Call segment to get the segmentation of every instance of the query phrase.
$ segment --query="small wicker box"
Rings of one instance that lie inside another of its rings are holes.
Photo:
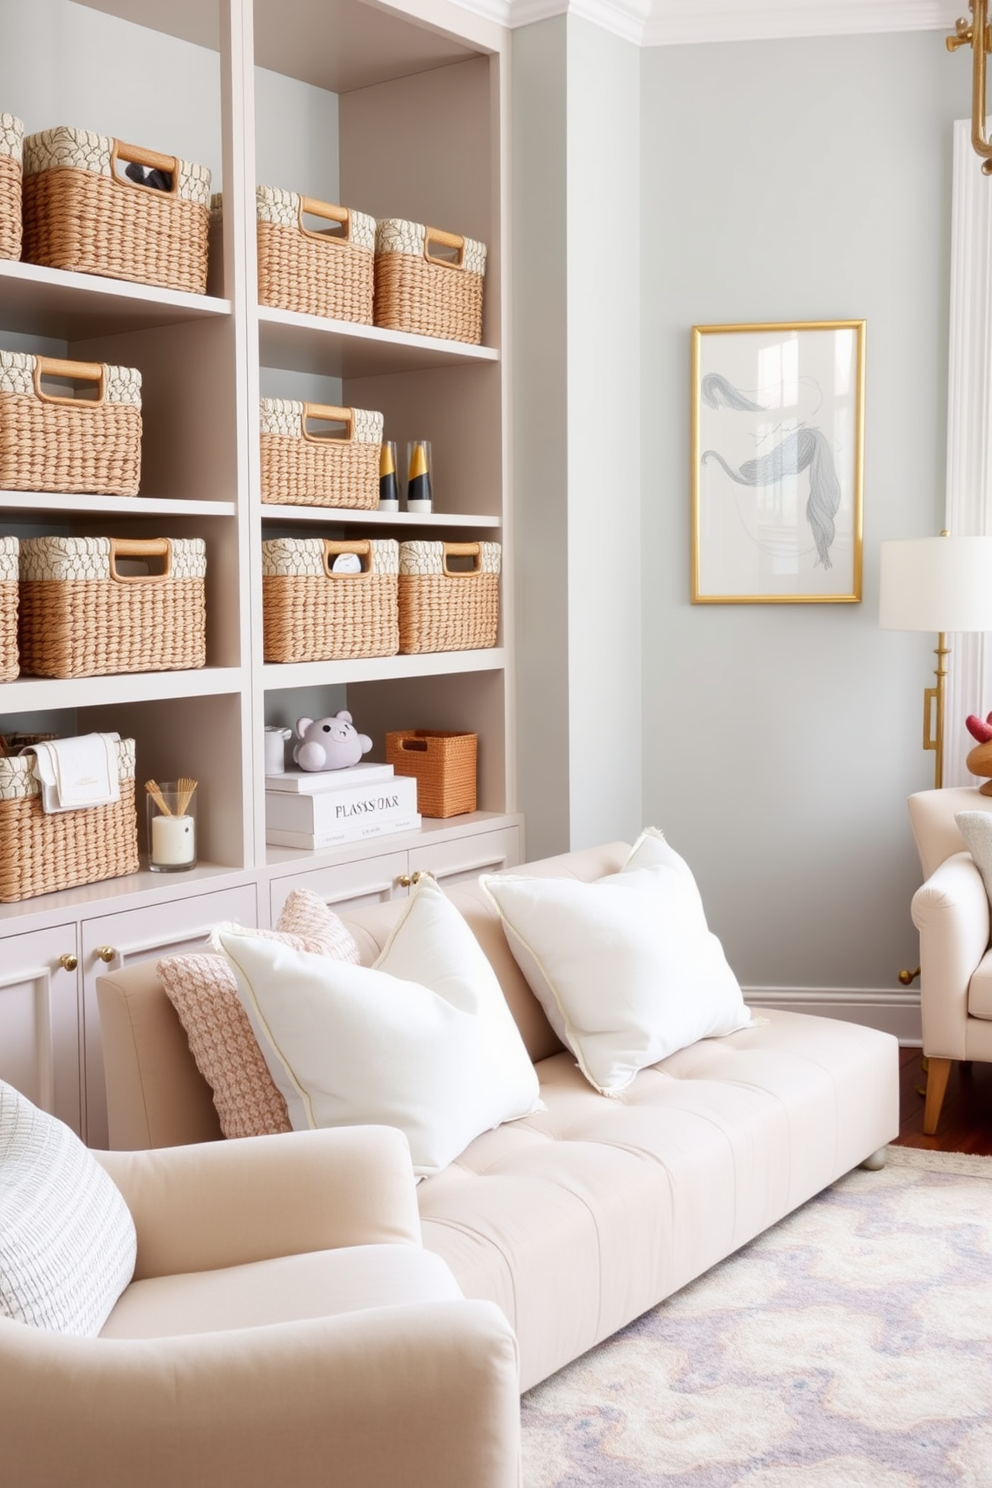
[[[387,732],[386,741],[386,759],[397,775],[412,776],[417,779],[417,807],[423,816],[440,819],[476,810],[477,800],[477,750],[478,738],[477,734],[426,730]]]
[[[377,507],[379,496],[379,464],[384,418],[380,412],[278,399],[260,399],[261,502],[372,510]],[[314,430],[313,423],[326,426]]]
[[[128,539],[49,536],[21,542],[19,630],[21,665],[27,674],[63,678],[119,673],[200,668],[205,664],[205,546],[202,539]]]
[[[135,752],[132,738],[118,742],[119,802],[50,814],[43,812],[39,784],[33,773],[35,758],[30,755],[0,758],[0,902],[7,903],[139,871],[135,798]]]
[[[19,672],[17,627],[18,605],[18,583],[19,545],[17,537],[5,536],[0,538],[0,681],[14,680]]]
[[[486,247],[480,242],[397,219],[384,219],[377,222],[375,266],[375,325],[408,333],[479,344],[482,337],[482,310]]]
[[[258,186],[257,196],[258,303],[301,313],[345,321],[372,324],[376,219],[362,213],[277,188]],[[329,225],[322,230],[304,226],[304,215],[322,219]]]
[[[496,645],[499,616],[500,545],[495,543],[452,543],[417,540],[400,544],[398,589],[400,645],[402,654],[488,648]]]
[[[70,126],[59,126],[24,138],[23,257],[30,262],[65,270],[101,275],[188,292],[205,293],[207,280],[210,172],[206,167]],[[168,184],[169,190],[146,184],[145,171],[157,173],[151,178]],[[143,179],[134,180],[123,173],[130,168]]]
[[[262,542],[263,626],[263,660],[285,663],[377,657],[397,654],[399,647],[397,601],[398,543],[393,539],[338,541],[316,537],[274,539]],[[359,558],[360,572],[333,571],[334,560],[349,553]]]
[[[22,240],[22,161],[23,123],[11,113],[0,113],[0,259],[16,260],[20,257]]]
[[[62,360],[0,350],[0,488],[9,490],[132,496],[139,490],[141,451],[141,375],[136,369]],[[44,378],[66,378],[96,384],[96,398],[74,397],[44,387]]]

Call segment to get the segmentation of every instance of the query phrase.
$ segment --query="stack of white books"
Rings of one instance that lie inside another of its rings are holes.
[[[418,830],[422,821],[417,809],[417,779],[395,775],[391,764],[361,763],[344,769],[325,771],[292,770],[265,777],[266,839],[268,844],[315,850],[394,833]]]

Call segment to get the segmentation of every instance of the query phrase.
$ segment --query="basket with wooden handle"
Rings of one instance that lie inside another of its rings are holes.
[[[374,411],[263,397],[260,402],[261,496],[263,502],[371,510],[377,507],[379,496],[379,462],[383,428],[383,414]]]
[[[205,293],[207,278],[210,178],[209,168],[140,146],[66,125],[25,136],[23,162],[23,257],[30,262],[71,271],[101,275],[195,293]]]
[[[8,490],[134,496],[139,490],[141,457],[141,374],[135,369],[37,356],[27,353],[0,351],[0,488]],[[65,391],[69,383],[79,385],[76,391]]]
[[[375,219],[363,213],[278,188],[259,186],[256,192],[258,278],[258,299],[260,304],[342,321],[373,324]]]
[[[471,239],[399,219],[382,219],[376,224],[375,283],[375,325],[399,331],[478,344],[482,338],[483,285],[486,259],[486,245]]]
[[[400,645],[401,654],[489,648],[496,645],[499,619],[500,544],[488,542],[456,543],[421,540],[400,543],[398,592]]]
[[[20,119],[9,113],[0,112],[0,259],[16,260],[20,258],[22,239],[22,175],[23,125]]]
[[[34,675],[64,678],[120,673],[200,668],[205,664],[205,545],[202,539],[145,539],[47,536],[22,541],[19,632],[22,671]]]
[[[16,902],[37,896],[139,871],[135,793],[135,740],[119,739],[116,744],[120,797],[115,802],[52,813],[43,812],[39,782],[34,775],[35,756],[29,754],[0,758],[0,903]]]
[[[362,539],[343,541],[317,537],[272,539],[262,542],[263,660],[284,663],[366,658],[393,655],[399,650],[397,601],[398,543],[391,539]],[[336,561],[349,557],[352,561],[343,564]]]
[[[417,805],[421,815],[432,818],[444,818],[477,810],[477,762],[478,736],[474,733],[418,729],[386,733],[386,759],[397,775],[416,777],[417,783]]]
[[[17,538],[12,536],[0,536],[0,681],[15,680],[19,672],[17,626],[19,591],[19,543]]]

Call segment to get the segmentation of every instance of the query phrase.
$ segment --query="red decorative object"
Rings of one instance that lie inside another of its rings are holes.
[[[992,712],[984,722],[975,715],[969,715],[966,721],[966,728],[978,742],[966,757],[966,768],[976,776],[987,777],[984,784],[979,787],[981,794],[992,795]]]

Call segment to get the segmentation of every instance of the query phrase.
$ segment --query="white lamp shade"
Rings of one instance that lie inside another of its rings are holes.
[[[992,536],[941,536],[930,538],[888,541],[881,543],[880,607],[879,622],[881,628],[942,633],[992,631]]]

